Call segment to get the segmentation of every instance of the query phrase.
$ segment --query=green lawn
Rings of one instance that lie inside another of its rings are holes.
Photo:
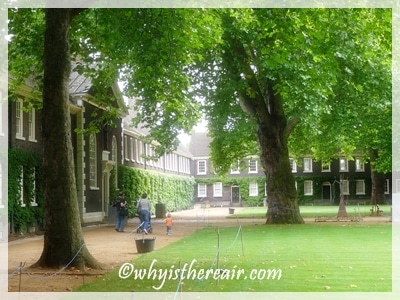
[[[178,290],[185,292],[216,292],[220,291],[233,292],[328,292],[388,292],[392,290],[391,224],[373,225],[359,223],[327,224],[316,223],[301,225],[256,225],[242,227],[220,228],[210,227],[200,230],[194,234],[164,248],[142,255],[130,264],[133,268],[131,276],[125,268],[126,279],[122,279],[117,269],[78,289],[79,292],[112,292],[116,291],[125,292],[139,291],[144,292],[156,292],[155,287],[164,292],[174,292]],[[179,268],[185,269],[186,278],[179,284]],[[214,274],[217,269],[223,270],[213,279]],[[218,252],[218,231],[220,243]],[[209,277],[204,276],[209,271]],[[139,279],[140,273],[143,278]],[[251,279],[252,274],[256,277]],[[198,275],[203,272],[203,276]]]
[[[300,212],[303,218],[312,217],[323,216],[332,217],[337,215],[339,207],[337,206],[300,206]],[[245,207],[236,212],[232,215],[229,215],[229,218],[261,218],[265,216],[267,209],[266,207]],[[347,205],[346,209],[348,216],[360,216],[362,217],[369,216],[370,212],[371,206],[367,205],[362,205],[358,206],[354,205]],[[390,216],[390,205],[383,205],[379,207],[384,211],[383,216]]]

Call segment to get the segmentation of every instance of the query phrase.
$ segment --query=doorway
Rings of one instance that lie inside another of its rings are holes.
[[[322,186],[322,198],[324,202],[331,202],[332,199],[331,194],[331,186],[330,182],[324,182]]]
[[[240,196],[240,187],[237,185],[233,185],[231,189],[231,205],[239,205],[241,201]]]

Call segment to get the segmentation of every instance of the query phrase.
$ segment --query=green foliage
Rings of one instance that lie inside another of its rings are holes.
[[[328,181],[331,185],[331,191],[333,199],[333,203],[338,204],[340,200],[340,185],[338,181],[340,179],[333,176],[299,176],[295,177],[297,184],[297,193],[298,203],[301,205],[312,203],[317,200],[321,200],[323,191],[323,183]],[[365,178],[365,176],[359,175],[360,176],[354,175],[353,176],[344,178],[344,179],[349,180],[349,195],[345,195],[345,199],[356,199],[359,197],[356,193],[356,180],[365,180],[365,192],[368,196],[371,192],[371,178]],[[313,195],[304,195],[304,181],[312,179],[313,185]]]
[[[44,201],[43,192],[41,187],[42,175],[41,158],[37,155],[19,150],[15,149],[9,149],[9,155],[8,160],[9,164],[8,181],[8,211],[10,223],[12,221],[16,232],[25,231],[32,225],[42,227],[44,220],[44,211],[43,213]],[[21,193],[21,180],[23,183],[23,195]],[[22,196],[24,200],[24,205],[22,205],[20,200]],[[32,203],[38,204],[33,207]]]
[[[130,215],[134,215],[136,212],[135,208],[136,202],[141,196],[141,195],[146,192],[154,210],[156,204],[160,202],[165,204],[168,211],[173,211],[187,209],[192,203],[194,192],[194,178],[186,176],[169,175],[142,169],[137,169],[125,166],[120,166],[118,170],[118,177],[119,181],[118,185],[120,190],[124,192],[127,200],[130,205]]]

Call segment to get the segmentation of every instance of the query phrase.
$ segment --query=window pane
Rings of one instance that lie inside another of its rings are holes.
[[[90,175],[90,186],[95,187],[97,186],[97,176],[96,153],[97,149],[96,144],[96,138],[94,134],[91,134],[89,140],[89,157],[90,171],[89,169]]]
[[[199,160],[198,163],[198,174],[206,174],[206,161],[204,160]]]
[[[348,162],[346,158],[340,158],[340,171],[348,171]]]
[[[249,184],[249,196],[258,196],[258,184],[253,182]]]
[[[360,194],[364,195],[365,193],[365,184],[364,180],[357,180],[356,183],[356,194]]]
[[[202,183],[199,183],[198,186],[198,197],[206,197],[207,195],[207,189],[206,184]]]
[[[304,195],[313,195],[313,182],[310,180],[305,180],[304,183]]]
[[[304,169],[303,167],[304,172],[312,172],[312,159],[310,158],[304,158]]]
[[[255,160],[250,160],[249,163],[249,173],[257,173],[257,161]]]
[[[214,197],[222,197],[222,182],[217,182],[215,183],[214,184]]]

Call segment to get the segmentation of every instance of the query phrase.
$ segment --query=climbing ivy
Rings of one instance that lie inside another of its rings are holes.
[[[304,205],[304,204],[313,203],[317,200],[322,199],[323,189],[323,183],[328,181],[331,185],[331,190],[333,202],[335,204],[339,204],[340,198],[340,188],[339,179],[333,176],[300,176],[295,178],[297,185],[297,195],[299,204]],[[344,196],[347,199],[366,199],[367,195],[371,195],[371,189],[372,183],[370,178],[366,178],[362,176],[353,175],[345,178],[347,180],[349,180],[349,195]],[[356,180],[365,180],[365,195],[356,195]],[[304,195],[304,181],[311,180],[313,183],[313,195]]]
[[[9,219],[12,229],[16,232],[25,232],[32,226],[43,227],[44,219],[44,213],[43,208],[44,198],[41,184],[42,180],[41,156],[35,154],[16,149],[9,149],[8,156],[8,211]],[[21,203],[21,199],[23,199],[23,203]],[[21,181],[23,185],[21,188]]]
[[[217,182],[222,182],[223,187],[230,187],[234,185],[239,186],[241,197],[242,202],[249,206],[259,206],[263,205],[263,201],[265,197],[265,181],[266,181],[265,177],[249,178],[251,177],[236,177],[232,178],[226,177],[218,177],[214,178],[200,178],[196,179],[196,183],[203,183],[209,185],[211,185]],[[257,182],[258,186],[258,196],[249,196],[249,184],[253,182]]]
[[[193,198],[195,182],[193,178],[194,177],[163,174],[143,169],[137,169],[125,166],[120,166],[118,169],[118,186],[120,191],[124,191],[126,201],[127,199],[130,209],[130,215],[136,214],[136,201],[140,198],[143,193],[147,193],[149,199],[152,204],[153,210],[158,202],[165,204],[168,211],[173,211],[187,209],[191,204]]]

